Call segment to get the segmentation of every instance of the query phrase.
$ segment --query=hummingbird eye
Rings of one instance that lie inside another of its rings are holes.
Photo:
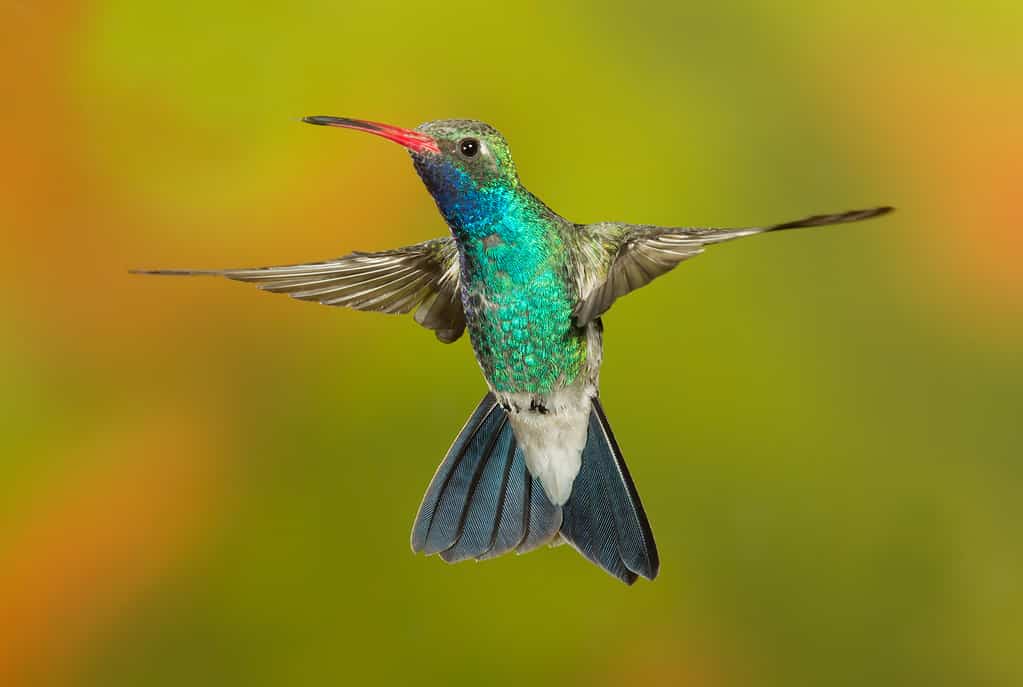
[[[461,139],[459,143],[459,149],[462,155],[466,157],[473,157],[479,152],[479,141],[472,138]]]

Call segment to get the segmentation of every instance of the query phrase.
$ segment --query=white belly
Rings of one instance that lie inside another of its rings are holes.
[[[543,395],[523,394],[500,394],[499,399],[511,408],[509,418],[516,440],[523,451],[526,465],[530,473],[540,480],[548,497],[554,505],[563,505],[569,498],[574,480],[580,470],[583,450],[586,442],[591,401],[594,391],[592,387],[582,385]],[[539,400],[547,412],[529,409]]]

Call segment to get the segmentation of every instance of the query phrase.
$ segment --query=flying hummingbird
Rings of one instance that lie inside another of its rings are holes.
[[[264,290],[331,305],[390,313],[409,313],[443,343],[455,342],[466,330],[489,390],[454,441],[428,487],[414,523],[411,540],[413,551],[440,555],[446,562],[491,558],[513,550],[522,553],[546,544],[569,543],[587,558],[625,583],[658,575],[659,557],[641,501],[597,395],[602,355],[602,316],[619,297],[643,286],[711,245],[764,232],[858,221],[886,214],[890,206],[812,217],[768,226],[730,229],[667,227],[609,222],[579,225],[563,218],[521,185],[508,144],[498,130],[474,120],[433,120],[413,130],[362,120],[314,115],[304,122],[368,132],[404,146],[449,228],[450,236],[376,253],[355,252],[333,260],[295,265],[209,271],[149,269],[148,274],[215,275],[256,284]]]

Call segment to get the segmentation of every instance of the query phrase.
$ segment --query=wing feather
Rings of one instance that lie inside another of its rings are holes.
[[[603,279],[580,278],[581,297],[574,314],[576,324],[581,327],[591,322],[608,310],[617,299],[647,284],[685,260],[700,254],[706,246],[765,232],[860,221],[892,212],[892,207],[878,207],[869,209],[824,215],[816,215],[799,220],[767,226],[729,229],[669,227],[607,223],[580,226],[581,230],[589,233],[587,244],[597,243],[605,248],[605,260],[586,254],[580,262],[587,273],[604,273]]]
[[[357,252],[332,260],[314,263],[242,269],[210,270],[139,270],[135,273],[163,275],[197,275],[220,276],[238,281],[254,283],[262,290],[287,294],[296,299],[313,301],[328,305],[395,314],[415,313],[413,318],[423,327],[433,330],[439,340],[448,344],[459,338],[466,327],[460,296],[460,278],[457,246],[452,238],[446,237],[392,250],[373,253]]]

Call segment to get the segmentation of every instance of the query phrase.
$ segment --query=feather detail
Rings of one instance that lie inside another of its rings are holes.
[[[178,276],[222,276],[233,280],[254,283],[262,290],[329,305],[394,314],[414,313],[415,321],[425,328],[433,330],[440,341],[450,343],[459,338],[466,327],[461,302],[458,251],[453,238],[445,237],[393,250],[371,253],[356,252],[333,260],[315,263],[243,269],[211,270],[137,270],[135,273]]]
[[[579,272],[577,279],[581,297],[574,311],[575,325],[582,327],[606,312],[617,299],[647,284],[685,260],[700,254],[706,246],[766,232],[855,222],[883,215],[893,211],[890,206],[815,216],[769,226],[729,229],[669,227],[615,223],[580,225],[578,229],[584,237],[579,243],[604,246],[603,255],[577,249]]]
[[[575,481],[571,496],[563,508],[562,537],[587,558],[627,584],[632,584],[639,574],[649,579],[656,577],[659,566],[659,558],[645,513],[617,443],[598,400],[594,397],[589,419],[588,434],[580,471]]]
[[[528,474],[522,449],[518,447],[505,410],[498,404],[493,394],[487,394],[472,415],[439,467],[425,495],[413,528],[412,549],[427,554],[439,553],[444,560],[451,563],[473,558],[482,559],[491,558],[513,550],[524,552],[551,541],[558,532],[561,522],[561,509],[551,504],[537,478]]]

